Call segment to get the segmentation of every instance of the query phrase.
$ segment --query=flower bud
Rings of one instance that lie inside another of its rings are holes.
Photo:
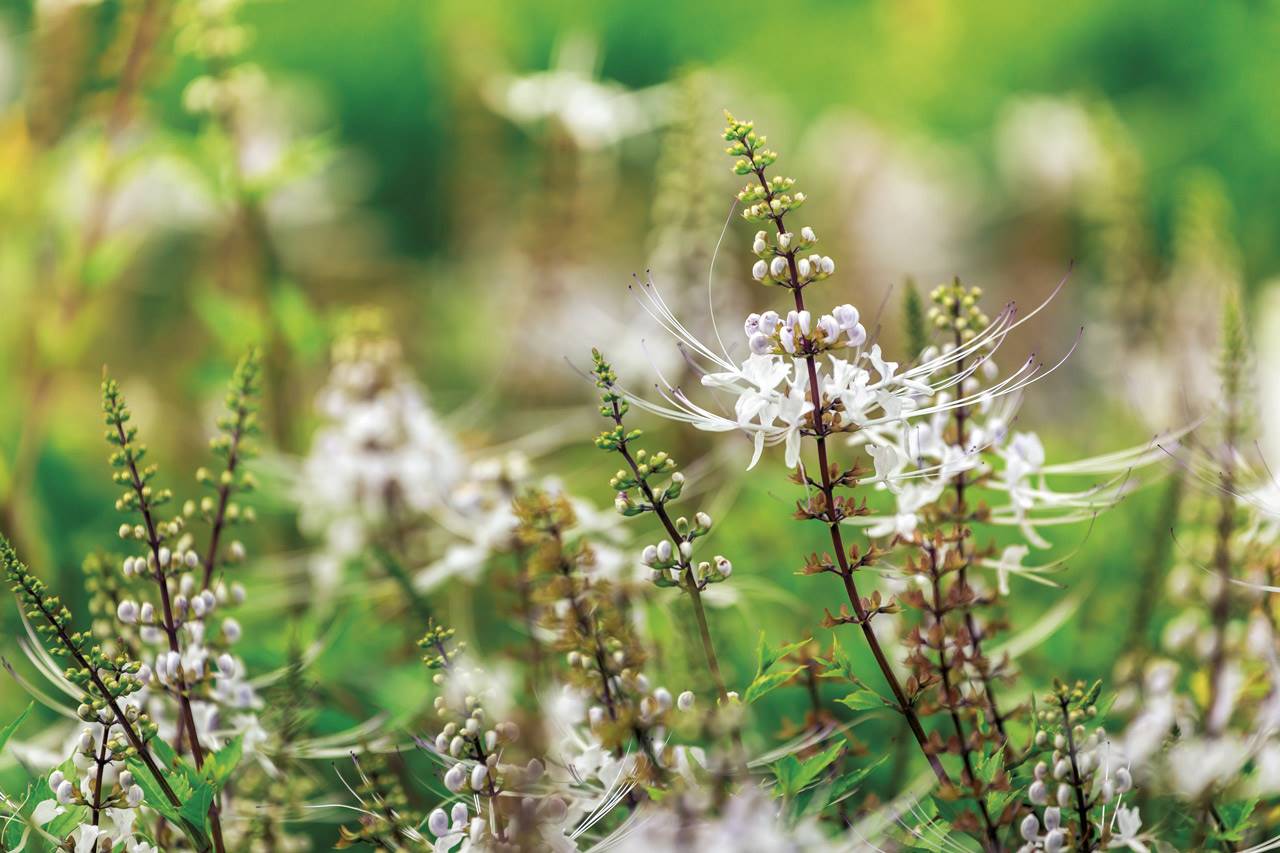
[[[136,623],[138,616],[138,605],[131,600],[121,600],[117,608],[117,617],[123,624],[132,624]]]
[[[443,780],[445,785],[451,792],[456,793],[461,792],[466,782],[466,768],[460,763],[452,766],[446,773]]]
[[[716,555],[714,559],[717,572],[721,575],[722,578],[727,578],[731,576],[733,569],[732,563],[728,559],[721,555]]]
[[[755,280],[762,281],[770,269],[764,260],[757,260],[752,268],[752,275]]]
[[[1072,789],[1067,783],[1061,783],[1057,790],[1057,795],[1056,799],[1059,806],[1065,808],[1070,806],[1072,799]]]
[[[687,712],[692,709],[695,703],[695,695],[690,691],[686,690],[679,695],[676,701],[677,708],[683,712]]]
[[[1029,842],[1033,842],[1037,840],[1039,834],[1040,824],[1035,814],[1028,814],[1022,821],[1020,825],[1020,833],[1022,838]]]
[[[436,808],[430,814],[428,818],[428,827],[432,834],[438,838],[449,833],[450,824],[448,815],[440,808]]]

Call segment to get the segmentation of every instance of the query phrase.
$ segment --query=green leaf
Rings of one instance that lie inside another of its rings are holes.
[[[88,819],[90,810],[87,806],[68,806],[64,812],[45,825],[44,830],[51,835],[61,840],[66,838],[75,828]]]
[[[872,772],[890,757],[886,754],[876,761],[858,768],[851,772],[841,775],[836,779],[828,796],[828,803],[836,802],[854,789]]]
[[[222,789],[241,760],[243,743],[243,735],[237,735],[219,750],[207,756],[201,771],[202,777],[212,785],[215,791]]]
[[[1003,768],[1003,751],[998,750],[988,754],[980,756],[975,765],[975,773],[978,779],[988,785],[993,783]]]
[[[804,666],[799,666],[789,670],[778,670],[757,676],[747,688],[743,697],[744,702],[750,704],[777,688],[803,670]]]
[[[802,761],[793,756],[788,756],[772,765],[776,780],[775,791],[784,797],[792,797],[801,792],[820,776],[824,770],[834,762],[844,750],[844,743],[837,743],[827,750],[812,756]]]
[[[144,802],[150,807],[171,821],[176,823],[179,819],[177,810],[172,804],[147,765],[139,759],[133,758],[128,760],[127,764],[133,774],[135,781],[143,790]]]
[[[854,710],[881,710],[887,707],[891,707],[889,703],[877,693],[869,688],[861,687],[836,701]]]
[[[1018,797],[1018,792],[1013,790],[1005,791],[993,790],[986,793],[986,808],[993,818],[998,818],[1008,806],[1013,801]]]
[[[771,669],[781,659],[793,653],[811,642],[813,638],[806,638],[800,641],[783,645],[772,649],[767,643],[763,629],[760,634],[757,652],[757,667],[755,677],[757,679]]]
[[[839,643],[838,638],[833,637],[831,655],[829,659],[819,659],[828,670],[822,674],[826,678],[843,678],[854,683],[858,683],[851,659]]]
[[[1217,811],[1222,823],[1221,828],[1215,829],[1212,834],[1214,840],[1225,842],[1235,842],[1242,841],[1253,823],[1251,817],[1258,803],[1257,797],[1244,800],[1230,802],[1217,806]]]
[[[148,742],[148,746],[158,759],[160,764],[164,768],[169,768],[173,766],[177,759],[176,753],[170,745],[162,739],[157,737],[152,739]]]
[[[3,750],[8,741],[32,711],[35,703],[31,702],[19,716],[1,730],[0,728],[0,751],[4,751]]]
[[[200,783],[188,797],[184,798],[179,813],[184,822],[192,827],[199,827],[202,838],[210,806],[212,805],[215,794],[213,785],[201,779]]]

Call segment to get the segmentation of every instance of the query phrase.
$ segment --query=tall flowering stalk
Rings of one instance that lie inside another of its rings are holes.
[[[1091,732],[1085,724],[1097,718],[1101,682],[1067,684],[1055,679],[1054,687],[1036,713],[1032,753],[1043,756],[1033,767],[1032,778],[1026,789],[1029,813],[1020,821],[1019,834],[1025,843],[1019,853],[1041,850],[1051,853],[1069,849],[1086,853],[1096,850],[1123,848],[1139,851],[1147,850],[1150,839],[1143,831],[1138,808],[1124,806],[1123,797],[1134,788],[1132,776],[1112,746],[1107,731],[1098,725]]]
[[[131,772],[120,769],[131,757],[141,761],[150,773],[154,784],[172,809],[180,809],[183,805],[153,755],[149,744],[159,728],[133,698],[144,686],[149,677],[148,667],[122,653],[107,654],[89,632],[74,630],[71,611],[21,561],[6,538],[0,537],[0,557],[10,589],[18,598],[26,616],[54,656],[70,660],[64,676],[84,693],[76,717],[92,726],[82,738],[82,748],[90,752],[94,767],[94,775],[80,783],[55,770],[48,785],[61,806],[86,805],[91,809],[91,831],[80,831],[80,839],[89,834],[89,844],[98,844],[98,829],[104,810],[114,808],[136,809],[144,799],[142,789],[134,784]],[[36,822],[43,823],[54,815],[47,813],[41,821],[38,808]],[[109,789],[105,773],[109,767],[113,767]]]
[[[166,520],[159,516],[158,510],[172,500],[172,492],[152,486],[157,470],[156,465],[143,465],[146,447],[137,441],[137,429],[129,424],[131,416],[116,381],[108,378],[103,384],[103,408],[107,425],[106,440],[118,448],[110,457],[115,482],[126,487],[116,504],[119,511],[134,513],[142,520],[140,525],[121,525],[120,538],[140,540],[146,547],[146,555],[136,562],[138,574],[149,576],[155,583],[161,607],[157,626],[163,633],[169,652],[157,674],[170,685],[178,704],[180,719],[175,736],[175,747],[190,751],[198,771],[205,763],[205,752],[192,710],[190,687],[203,673],[193,670],[190,656],[184,661],[179,632],[183,626],[188,608],[197,619],[216,606],[216,598],[206,590],[190,601],[183,595],[177,605],[171,584],[179,575],[197,565],[199,558],[192,549],[175,554],[168,543],[177,538],[185,525],[181,516]],[[209,816],[215,848],[221,853],[225,848],[217,802],[210,802]]]
[[[789,402],[806,413],[803,419],[795,418],[794,438],[788,437],[788,459],[797,456],[799,436],[812,438],[817,458],[818,476],[816,480],[800,467],[795,476],[799,483],[813,490],[797,507],[797,517],[817,521],[827,527],[836,562],[821,567],[839,577],[854,614],[840,620],[858,626],[893,697],[896,708],[903,716],[939,782],[950,784],[949,776],[928,740],[910,695],[901,683],[875,633],[871,620],[891,606],[860,594],[853,574],[864,565],[863,556],[845,546],[841,522],[863,510],[848,497],[839,493],[856,487],[861,473],[857,467],[842,468],[829,458],[829,438],[847,427],[841,402],[824,395],[816,361],[819,355],[837,345],[861,345],[867,337],[852,306],[845,306],[813,323],[803,295],[807,287],[828,277],[835,269],[830,257],[803,254],[818,241],[811,227],[794,234],[786,228],[785,217],[805,201],[804,192],[793,191],[794,179],[765,174],[778,156],[753,129],[753,125],[730,117],[724,138],[731,143],[727,153],[738,158],[733,171],[755,179],[738,194],[746,220],[770,224],[776,235],[760,231],[752,247],[758,257],[753,273],[757,279],[789,290],[796,310],[781,324],[775,314],[767,329],[758,317],[750,342],[755,353],[782,350],[802,360],[808,381],[808,400],[789,398]]]
[[[202,467],[197,473],[197,479],[214,493],[201,500],[198,510],[210,527],[207,547],[201,559],[202,573],[201,590],[209,589],[223,558],[220,549],[224,532],[228,527],[244,520],[247,512],[232,498],[237,494],[252,491],[255,487],[254,477],[243,470],[243,463],[257,454],[251,438],[261,430],[258,413],[261,378],[261,355],[255,347],[239,361],[234,371],[226,399],[227,413],[218,420],[219,434],[209,441],[214,454],[224,460],[223,468],[215,475]],[[230,545],[230,555],[233,560],[243,559],[243,545],[234,540]],[[187,505],[185,514],[190,516],[196,507]]]
[[[599,449],[617,454],[627,466],[615,474],[609,483],[615,492],[615,505],[620,513],[630,517],[652,512],[661,523],[665,536],[658,544],[645,546],[641,561],[650,568],[653,582],[661,587],[677,586],[688,595],[696,618],[703,654],[719,701],[723,703],[729,698],[708,624],[702,594],[709,584],[725,580],[732,574],[732,563],[722,555],[716,555],[713,561],[693,561],[694,542],[711,531],[713,520],[704,512],[696,513],[693,522],[682,516],[673,519],[667,506],[680,496],[686,478],[666,451],[649,455],[646,450],[633,447],[643,433],[638,429],[628,430],[623,423],[630,406],[616,388],[617,375],[599,351],[593,349],[593,373],[601,394],[600,414],[614,423],[611,428],[602,432],[594,441]],[[659,478],[667,478],[665,485],[654,483]]]
[[[585,722],[604,746],[620,757],[628,744],[634,744],[643,757],[635,772],[639,778],[657,782],[667,776],[659,736],[674,702],[668,689],[652,686],[643,670],[646,655],[618,605],[612,583],[593,574],[595,555],[587,541],[569,541],[576,521],[572,507],[565,497],[535,490],[518,499],[516,509],[520,522],[519,534],[529,549],[529,569],[538,593],[546,626],[554,638],[552,648],[564,655],[569,668],[568,683],[593,698]]]

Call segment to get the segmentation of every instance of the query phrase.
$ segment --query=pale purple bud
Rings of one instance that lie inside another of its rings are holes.
[[[821,339],[824,344],[829,345],[834,344],[840,335],[841,331],[838,323],[832,315],[827,314],[820,317],[817,323],[817,328],[821,335]]]
[[[443,780],[447,788],[452,792],[456,793],[461,792],[466,782],[466,770],[464,766],[459,763],[450,768],[446,773]]]
[[[482,790],[488,776],[488,770],[486,766],[482,764],[477,764],[472,770],[470,777],[470,784],[473,790]]]
[[[842,304],[832,308],[832,314],[839,325],[843,330],[848,330],[858,325],[860,318],[860,314],[857,308],[850,304]]]
[[[776,311],[769,310],[760,315],[760,331],[767,335],[772,335],[778,326],[781,318]]]
[[[139,608],[137,604],[131,600],[121,600],[117,608],[117,617],[122,623],[129,624],[133,624],[137,621]]]
[[[677,708],[683,712],[688,712],[694,707],[695,701],[695,695],[690,691],[686,690],[679,695],[676,701]]]
[[[782,278],[786,275],[787,269],[787,262],[785,258],[781,257],[774,257],[770,263],[769,271],[771,276],[775,278]]]
[[[752,271],[753,278],[758,281],[763,281],[769,270],[768,264],[763,260],[758,260],[753,264]]]
[[[1040,826],[1037,817],[1033,814],[1028,814],[1022,821],[1020,825],[1020,833],[1023,839],[1030,842],[1037,841]]]
[[[428,820],[428,827],[432,834],[438,838],[449,833],[450,825],[449,816],[440,808],[436,808],[430,814]]]
[[[760,314],[752,312],[746,319],[744,323],[744,330],[746,337],[750,338],[759,331],[761,318]]]

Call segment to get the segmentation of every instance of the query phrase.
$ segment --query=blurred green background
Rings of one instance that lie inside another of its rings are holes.
[[[192,80],[228,70],[184,47],[181,34],[201,4],[84,2],[0,3],[0,493],[5,527],[37,569],[71,591],[86,552],[110,545],[116,523],[96,395],[104,364],[122,381],[168,483],[187,494],[235,357],[251,342],[267,347],[268,447],[250,587],[306,600],[296,566],[311,544],[298,532],[285,476],[309,446],[334,331],[353,307],[379,306],[434,403],[466,446],[482,450],[558,424],[533,467],[607,506],[609,463],[592,452],[592,390],[564,364],[604,344],[634,388],[652,382],[650,359],[677,371],[681,363],[625,294],[631,274],[649,269],[688,316],[704,316],[709,278],[727,340],[747,311],[777,306],[746,275],[750,227],[733,221],[711,266],[736,186],[718,132],[724,107],[755,120],[812,200],[805,213],[841,270],[821,295],[879,317],[890,349],[900,338],[901,291],[909,277],[925,288],[957,275],[1001,299],[1035,305],[1075,263],[1071,287],[1009,346],[1013,365],[1027,352],[1064,353],[1083,325],[1083,345],[1064,369],[1033,390],[1018,427],[1042,432],[1053,456],[1066,458],[1127,446],[1186,420],[1211,357],[1220,294],[1243,286],[1255,325],[1264,330],[1279,260],[1280,120],[1272,92],[1280,73],[1280,10],[1274,2],[981,3],[796,1],[791,4],[288,0],[246,3],[236,14],[248,40],[226,61],[261,72],[226,110],[192,110]],[[821,546],[817,533],[795,526],[779,461],[743,478],[749,448],[730,439],[715,456],[707,436],[657,429],[681,459],[707,458],[705,489],[720,493],[715,549],[735,559],[738,604],[716,611],[713,626],[738,684],[748,679],[759,626],[777,643],[816,630],[826,582],[794,577],[802,554]],[[1167,550],[1156,483],[1086,530],[1057,531],[1058,554],[1073,552],[1060,591],[1015,586],[1009,618],[1020,629],[1072,595],[1085,605],[1026,658],[1020,696],[1057,676],[1104,674],[1131,638],[1135,602],[1149,590],[1143,572]],[[420,626],[386,627],[382,617],[404,613],[394,595],[345,607],[312,676],[344,696],[318,725],[336,727],[384,707],[409,728],[429,688],[408,644]],[[484,651],[496,654],[518,638],[486,615],[499,585],[439,596]],[[250,665],[278,666],[292,637],[322,633],[302,615],[290,630],[266,604],[248,616]],[[138,22],[148,14],[155,31],[129,98],[118,100]],[[764,707],[770,724],[801,713],[801,691],[778,691]],[[25,702],[22,691],[3,681],[0,718]],[[12,637],[17,615],[7,607],[0,619]],[[687,625],[663,635],[674,648]]]

